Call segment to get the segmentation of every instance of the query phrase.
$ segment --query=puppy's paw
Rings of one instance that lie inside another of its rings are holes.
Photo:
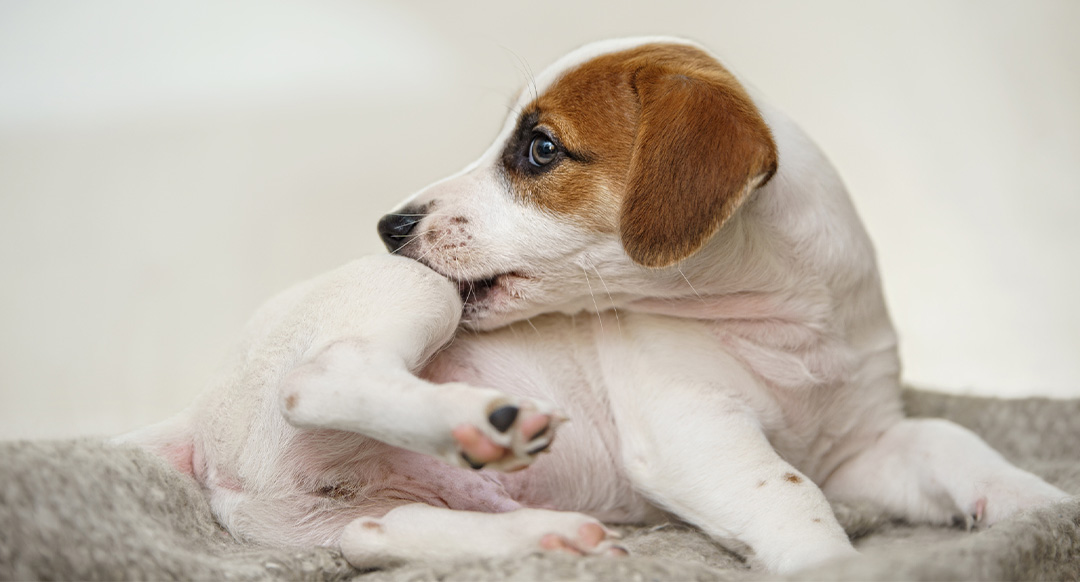
[[[960,504],[961,510],[965,512],[964,519],[969,528],[973,526],[990,526],[1025,510],[1040,507],[1068,499],[1069,495],[1032,474],[1010,467],[1010,470],[975,483],[972,494]]]
[[[552,443],[556,429],[566,418],[547,405],[527,400],[522,400],[514,403],[501,399],[492,404],[484,422],[459,424],[451,433],[459,448],[458,465],[475,469],[490,468],[506,472],[522,469],[534,462],[540,453],[548,450]]]

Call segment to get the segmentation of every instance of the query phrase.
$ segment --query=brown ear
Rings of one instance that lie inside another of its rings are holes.
[[[648,267],[666,267],[684,259],[700,249],[735,211],[753,187],[763,185],[777,169],[777,151],[768,127],[746,93],[731,74],[715,63],[715,70],[698,67],[685,72],[657,66],[638,69],[633,82],[640,100],[641,111],[620,218],[620,235],[625,251],[635,262]]]

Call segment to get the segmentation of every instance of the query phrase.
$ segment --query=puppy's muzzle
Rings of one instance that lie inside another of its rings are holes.
[[[403,209],[402,213],[395,213],[387,214],[379,220],[377,227],[380,237],[389,251],[393,254],[410,240],[410,234],[423,217],[421,212],[412,212],[408,209]]]

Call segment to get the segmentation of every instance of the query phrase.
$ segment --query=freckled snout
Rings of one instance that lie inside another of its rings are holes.
[[[395,252],[407,243],[410,234],[422,218],[421,213],[417,212],[412,212],[408,209],[403,209],[402,213],[395,213],[387,214],[379,220],[377,227],[380,237],[387,248],[391,253]]]

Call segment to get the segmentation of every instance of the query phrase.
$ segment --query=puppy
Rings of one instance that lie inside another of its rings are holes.
[[[539,549],[620,554],[601,522],[647,522],[674,515],[721,541],[735,540],[760,567],[780,574],[856,553],[830,510],[828,499],[873,501],[908,521],[947,524],[958,518],[990,525],[1026,508],[1064,499],[1066,494],[1004,460],[971,432],[943,420],[907,419],[902,415],[896,339],[882,296],[873,250],[836,172],[818,149],[792,122],[748,90],[706,50],[680,39],[648,38],[598,42],[571,53],[540,74],[520,96],[493,146],[465,170],[423,190],[379,222],[379,233],[394,256],[369,257],[288,291],[260,310],[236,358],[195,405],[175,420],[123,437],[158,452],[203,484],[216,517],[238,539],[289,545],[337,544],[351,563],[363,568],[414,560],[510,556]]]

